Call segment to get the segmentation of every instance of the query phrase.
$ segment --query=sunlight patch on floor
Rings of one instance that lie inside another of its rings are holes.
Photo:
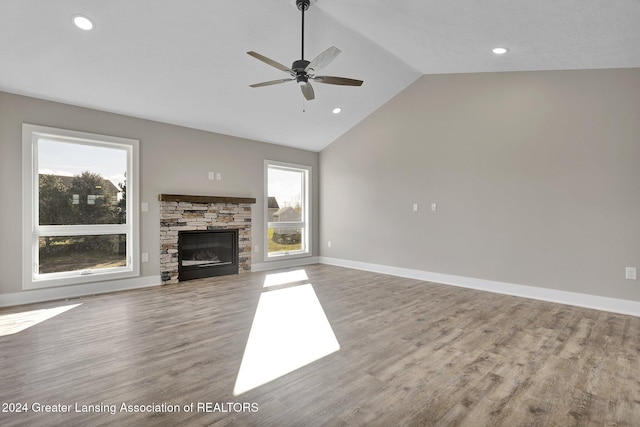
[[[305,281],[309,279],[304,269],[299,270],[288,271],[277,273],[271,273],[266,275],[265,280],[263,287],[271,287],[285,284],[289,284],[300,281]]]
[[[34,310],[0,315],[0,336],[5,336],[17,333],[45,321],[80,305],[80,304],[67,305],[45,309]]]
[[[260,297],[233,393],[236,396],[269,382],[339,350],[340,346],[311,284],[305,284],[276,290],[266,291]]]

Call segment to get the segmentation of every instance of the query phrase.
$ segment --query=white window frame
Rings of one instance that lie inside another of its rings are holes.
[[[311,216],[312,206],[311,202],[312,176],[312,166],[288,163],[270,160],[264,160],[264,167],[264,260],[268,261],[307,257],[311,255],[312,242],[311,239]],[[304,179],[304,183],[301,196],[301,200],[303,204],[303,216],[301,221],[287,222],[269,222],[268,203],[268,172],[270,167],[286,170],[291,170],[299,172],[303,172]],[[302,228],[302,250],[283,252],[270,254],[268,245],[269,241],[268,232],[270,225],[276,225],[283,228]]]
[[[140,276],[139,249],[139,212],[138,207],[139,181],[138,177],[139,165],[139,141],[137,140],[22,123],[23,197],[23,289],[35,289],[89,283],[135,277]],[[38,204],[39,194],[38,144],[40,138],[83,145],[122,149],[127,152],[127,175],[126,224],[70,225],[40,225]],[[37,265],[39,236],[105,235],[110,234],[127,234],[126,266],[91,270],[40,274]]]

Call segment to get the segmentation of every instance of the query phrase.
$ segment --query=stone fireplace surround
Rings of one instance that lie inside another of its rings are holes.
[[[239,237],[239,273],[251,272],[251,205],[256,203],[256,198],[206,196],[196,195],[177,195],[161,194],[157,197],[160,202],[160,243],[161,247],[160,258],[161,273],[169,275],[170,279],[163,283],[178,283],[178,236],[180,231],[203,230],[237,229]]]

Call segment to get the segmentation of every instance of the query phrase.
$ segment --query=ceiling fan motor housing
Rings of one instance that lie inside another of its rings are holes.
[[[297,60],[293,62],[291,69],[297,73],[304,72],[304,71],[309,64],[311,62],[306,60],[302,59],[301,60]]]
[[[302,60],[297,60],[293,62],[291,69],[296,73],[296,81],[299,85],[303,85],[307,83],[309,78],[307,71],[305,71],[306,67],[308,66],[310,62],[306,60],[300,59]]]

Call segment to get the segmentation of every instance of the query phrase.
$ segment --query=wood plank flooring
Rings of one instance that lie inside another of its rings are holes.
[[[399,426],[640,426],[640,318],[453,287],[324,265],[304,266],[309,280],[263,289],[266,273],[254,273],[186,282],[176,285],[25,306],[0,309],[0,405],[0,426],[43,425],[122,425]],[[232,393],[261,294],[311,283],[341,349],[236,397]],[[24,330],[2,336],[2,332],[29,321],[27,312],[74,304],[81,304]],[[152,412],[123,412],[123,405],[157,405]],[[26,404],[29,412],[16,412],[11,404]],[[94,412],[76,412],[77,408],[90,407]],[[68,406],[70,413],[50,412]],[[194,411],[183,410],[193,402]],[[179,410],[167,412],[175,404]]]

